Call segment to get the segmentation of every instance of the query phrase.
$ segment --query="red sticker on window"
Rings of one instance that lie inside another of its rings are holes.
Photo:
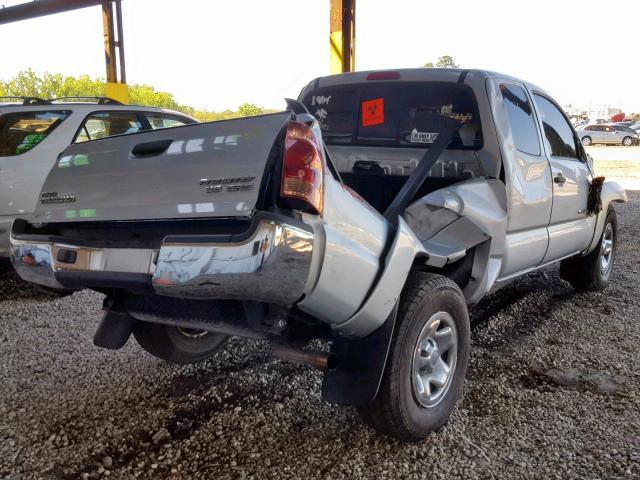
[[[371,126],[380,124],[384,123],[384,98],[378,98],[376,99],[368,100],[362,102],[362,127]]]

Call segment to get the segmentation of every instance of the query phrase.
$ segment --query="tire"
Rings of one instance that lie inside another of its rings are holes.
[[[614,209],[610,206],[605,219],[604,228],[597,247],[589,255],[562,260],[560,268],[560,276],[571,284],[578,291],[602,291],[608,286],[613,268],[617,246],[617,217]]]
[[[458,400],[462,395],[464,380],[469,360],[470,340],[470,323],[465,299],[457,284],[445,277],[430,273],[415,273],[410,276],[401,296],[398,314],[387,362],[378,393],[371,404],[358,408],[358,412],[365,423],[378,432],[406,442],[416,442],[422,440],[447,422]],[[450,367],[450,374],[445,374],[446,380],[437,382],[443,387],[432,386],[430,375],[435,377],[440,365],[442,361]],[[453,345],[443,353],[445,345],[447,337]],[[420,370],[415,362],[420,362],[424,367]],[[446,335],[447,327],[451,333]],[[424,347],[420,352],[419,346]]]
[[[583,146],[589,146],[592,144],[592,140],[591,137],[587,136],[586,136],[581,139],[581,141]]]
[[[161,359],[178,364],[189,364],[201,362],[213,356],[224,344],[228,338],[228,335],[189,329],[185,329],[167,325],[138,321],[134,327],[133,334],[140,346],[149,353]]]
[[[634,142],[634,141],[630,136],[629,138],[628,136],[623,138],[622,143],[623,146],[632,146]]]

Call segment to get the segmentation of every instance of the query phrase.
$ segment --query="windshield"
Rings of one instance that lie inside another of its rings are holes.
[[[350,85],[313,89],[302,101],[318,120],[326,145],[344,145],[428,148],[445,128],[446,117],[454,118],[464,125],[449,144],[449,149],[480,149],[482,145],[481,127],[475,97],[469,88],[459,84],[426,82],[383,83]]]

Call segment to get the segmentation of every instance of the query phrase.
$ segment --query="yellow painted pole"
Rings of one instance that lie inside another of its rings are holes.
[[[355,67],[355,0],[330,0],[330,70],[332,74],[354,71]]]
[[[117,27],[118,35],[118,39],[115,38],[114,19],[113,5],[111,0],[102,2],[102,8],[106,72],[106,96],[122,103],[129,103],[128,88],[124,75],[124,59],[122,35],[121,10],[118,1],[117,3],[118,23]],[[121,70],[121,77],[119,82],[117,72],[116,47],[118,47]]]

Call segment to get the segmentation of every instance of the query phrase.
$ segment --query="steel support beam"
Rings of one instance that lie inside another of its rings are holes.
[[[356,0],[330,0],[330,31],[331,73],[335,73],[350,72],[355,70],[355,24]]]
[[[102,0],[39,0],[8,7],[0,7],[0,25],[45,16],[98,5],[102,4]]]

